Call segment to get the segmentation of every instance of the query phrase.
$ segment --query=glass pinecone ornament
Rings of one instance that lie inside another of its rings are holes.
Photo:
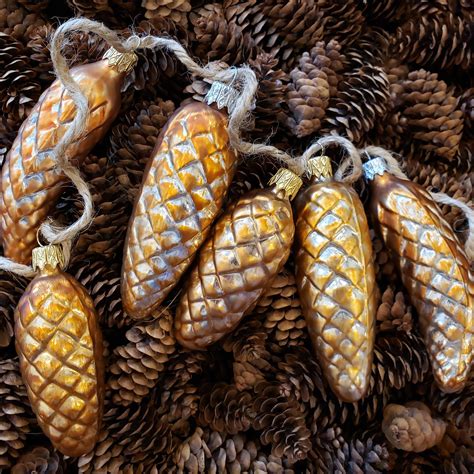
[[[368,389],[375,335],[376,295],[375,271],[369,229],[363,206],[356,192],[346,185],[333,180],[329,157],[323,156],[309,160],[314,182],[297,198],[296,237],[297,241],[296,268],[296,278],[303,311],[315,353],[322,364],[324,373],[332,389],[341,400],[353,402],[363,397]]]
[[[161,132],[144,176],[142,184],[130,221],[125,244],[121,287],[124,309],[132,318],[141,319],[152,314],[178,282],[181,276],[191,263],[197,251],[209,233],[212,224],[222,206],[236,167],[236,156],[230,146],[226,114],[203,103],[194,102],[178,109]]]
[[[56,165],[51,155],[51,151],[65,133],[75,114],[75,105],[58,79],[43,94],[22,126],[2,168],[2,186],[0,202],[0,223],[2,243],[5,256],[23,264],[31,263],[31,253],[36,244],[37,232],[41,224],[50,213],[62,192],[61,185],[67,180],[64,174],[57,171]],[[98,141],[103,137],[120,110],[120,89],[125,75],[135,64],[135,55],[131,53],[122,54],[110,49],[101,61],[73,68],[71,73],[88,98],[90,110],[84,134],[68,147],[68,154],[76,163],[81,161]]]
[[[429,193],[415,183],[397,178],[389,173],[385,161],[379,157],[364,164],[366,177],[371,186],[371,211],[386,245],[397,260],[401,278],[418,313],[420,326],[431,361],[434,376],[441,390],[449,392],[458,391],[465,385],[471,366],[473,354],[474,314],[474,280],[470,273],[469,261],[456,236],[445,220]]]
[[[16,346],[20,361],[20,367],[32,408],[42,429],[59,451],[68,456],[79,456],[91,450],[97,441],[101,421],[104,390],[104,370],[102,338],[98,322],[98,317],[91,298],[77,280],[60,269],[64,261],[60,246],[37,247],[33,253],[33,267],[40,272],[29,284],[19,302],[15,314],[15,330]]]
[[[185,347],[195,349],[204,349],[233,330],[244,316],[255,307],[258,300],[281,270],[289,255],[294,235],[294,226],[290,200],[297,192],[302,182],[298,176],[288,170],[281,168],[270,182],[273,188],[251,191],[243,196],[230,206],[214,227],[210,236],[201,250],[194,268],[189,277],[176,312],[175,322],[176,338]]]

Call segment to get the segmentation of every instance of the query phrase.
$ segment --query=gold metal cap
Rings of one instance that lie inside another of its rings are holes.
[[[138,56],[133,52],[127,53],[120,53],[112,47],[106,51],[102,59],[107,59],[110,67],[114,69],[120,73],[128,73],[132,71],[138,60]]]
[[[308,161],[308,171],[312,177],[319,181],[323,181],[331,179],[333,175],[332,169],[331,162],[329,157],[325,155],[313,158]]]
[[[33,270],[43,270],[47,266],[55,267],[58,266],[61,268],[64,266],[65,262],[63,251],[61,246],[57,245],[48,245],[34,248],[32,252],[32,264]]]
[[[271,179],[269,182],[269,185],[273,185],[276,192],[283,191],[286,197],[291,200],[295,197],[303,183],[301,178],[290,170],[284,168],[280,168],[277,172]]]

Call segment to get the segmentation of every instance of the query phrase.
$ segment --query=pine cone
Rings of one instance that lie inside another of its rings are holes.
[[[382,68],[371,66],[364,66],[346,75],[340,83],[337,96],[331,100],[325,118],[320,134],[335,133],[346,136],[351,140],[357,143],[363,143],[364,135],[374,127],[377,121],[383,117],[388,109],[390,96],[388,77]]]
[[[464,115],[464,125],[463,138],[474,138],[474,87],[471,87],[463,92],[459,99],[458,107],[463,111]]]
[[[11,474],[25,474],[32,473],[55,474],[61,474],[67,472],[62,456],[58,455],[57,451],[51,448],[47,448],[42,446],[40,447],[35,447],[22,454],[14,466],[12,467]]]
[[[430,409],[424,404],[420,402],[410,402],[404,405],[389,404],[384,410],[382,429],[389,442],[396,448],[406,451],[421,452],[431,448],[440,442],[444,435],[446,428],[446,423],[440,419],[434,418],[431,415]]]
[[[378,21],[389,22],[399,19],[406,13],[407,7],[411,4],[407,1],[407,5],[396,0],[387,0],[383,2],[376,0],[363,0],[358,2],[361,9],[368,22],[373,23],[377,23]]]
[[[21,43],[5,33],[0,32],[0,68],[2,72],[0,78],[0,106],[4,114],[8,114],[12,119],[20,121],[26,118],[30,111],[41,95],[41,87],[36,79],[36,73],[30,66],[29,51]]]
[[[157,309],[161,316],[154,321],[137,324],[126,332],[125,336],[129,342],[114,349],[113,354],[113,361],[109,368],[110,376],[108,382],[108,387],[116,392],[113,396],[114,402],[125,406],[133,402],[138,402],[149,393],[150,389],[154,387],[170,356],[175,350],[175,340],[171,333],[172,325],[172,314],[165,309]]]
[[[322,119],[325,115],[325,111],[329,104],[329,98],[336,93],[340,77],[339,73],[342,69],[342,58],[340,52],[340,44],[333,40],[328,43],[318,42],[310,53],[304,53],[299,60],[299,66],[290,73],[291,81],[288,86],[287,97],[288,104],[293,116],[288,121],[288,125],[296,136],[301,137],[312,134],[320,129]]]
[[[413,329],[413,324],[412,309],[405,301],[405,295],[399,290],[396,294],[392,287],[388,287],[383,293],[381,299],[381,303],[377,310],[377,321],[379,323],[379,331],[389,331],[395,329],[400,331],[409,332]]]
[[[472,25],[446,9],[430,2],[420,2],[419,14],[411,16],[408,21],[398,27],[392,38],[391,55],[398,58],[402,61],[415,63],[425,67],[449,68],[453,66],[468,70],[471,64],[471,57]]]
[[[206,386],[202,387],[202,395],[199,406],[199,415],[198,420],[202,425],[207,426],[214,430],[231,434],[236,434],[239,432],[248,430],[251,426],[252,395],[248,392],[241,392],[234,386],[220,383],[213,386]]]
[[[28,39],[29,37],[35,29],[45,24],[45,20],[42,16],[35,12],[31,13],[17,2],[16,0],[0,0],[0,31],[8,35],[12,36],[16,39],[21,40]]]
[[[31,410],[26,390],[21,377],[17,359],[9,359],[0,361],[0,470],[11,467],[13,458],[18,458],[20,452],[25,446],[26,435],[32,431],[32,425],[34,425],[34,416]]]
[[[146,8],[145,17],[152,20],[155,17],[162,17],[171,19],[174,22],[186,29],[188,22],[188,18],[187,14],[192,10],[191,2],[188,0],[142,0],[142,7]]]
[[[385,65],[388,54],[389,47],[390,35],[386,30],[378,27],[373,27],[364,31],[350,47],[344,49],[344,64],[345,70],[350,70],[360,68],[368,64],[375,66],[382,67]],[[391,1],[396,0],[391,0],[381,3],[376,3],[379,5],[385,5]]]
[[[252,404],[252,411],[255,415],[252,425],[253,429],[261,431],[260,438],[262,445],[272,444],[272,454],[278,457],[286,457],[290,462],[305,459],[309,450],[311,449],[310,432],[305,423],[304,415],[296,404],[282,395],[278,384],[265,382],[261,382],[255,386],[255,397]]]
[[[13,334],[13,317],[16,306],[27,284],[25,280],[17,277],[13,278],[8,272],[1,272],[0,275],[0,347],[6,348],[10,344]]]
[[[438,75],[424,70],[410,72],[407,78],[400,81],[401,91],[397,98],[407,131],[412,134],[413,138],[419,142],[422,149],[436,152],[436,154],[449,160],[455,156],[458,150],[463,130],[463,111],[458,108],[458,100],[454,95],[453,89],[449,87],[444,81],[438,79]]]

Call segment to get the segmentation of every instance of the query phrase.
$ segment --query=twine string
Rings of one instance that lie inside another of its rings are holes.
[[[468,224],[468,228],[467,237],[464,246],[465,251],[470,261],[474,261],[474,209],[465,203],[442,192],[430,192],[431,195],[434,201],[440,204],[443,204],[458,208],[464,214]],[[382,158],[386,161],[388,170],[392,174],[401,179],[409,179],[402,169],[399,161],[395,158],[391,152],[381,147],[373,146],[370,146],[360,151],[370,157],[377,156]]]

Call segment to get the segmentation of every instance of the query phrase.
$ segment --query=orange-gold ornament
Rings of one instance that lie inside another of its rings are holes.
[[[77,280],[60,269],[63,257],[60,247],[51,245],[33,249],[33,268],[39,269],[39,273],[31,282],[20,299],[15,314],[15,336],[21,371],[31,405],[41,428],[59,451],[68,456],[80,456],[90,451],[96,443],[102,417],[104,389],[104,369],[102,339],[97,316],[92,300],[85,289]]]
[[[195,266],[188,279],[175,315],[175,336],[183,346],[192,349],[204,349],[234,329],[245,315],[253,308],[262,294],[281,270],[289,255],[294,235],[294,224],[290,200],[297,192],[301,184],[301,179],[288,170],[280,169],[270,182],[273,186],[269,189],[251,191],[236,201],[222,216],[215,225],[210,236],[201,249]]]
[[[237,160],[229,142],[227,114],[202,103],[194,102],[177,110],[161,132],[144,176],[140,192],[135,204],[126,237],[123,263],[121,289],[124,308],[131,317],[139,319],[149,316],[160,304],[178,282],[181,276],[191,263],[197,251],[208,235],[211,225],[221,209],[222,205],[235,171]]]
[[[51,152],[68,128],[75,115],[76,107],[72,99],[59,80],[56,80],[43,94],[21,127],[3,166],[1,180],[0,207],[0,232],[5,256],[19,263],[27,264],[31,262],[31,253],[36,244],[38,228],[52,210],[62,191],[61,186],[66,180],[65,175],[57,169]],[[134,53],[121,54],[110,48],[101,61],[72,68],[71,74],[87,97],[90,110],[83,135],[68,147],[68,155],[74,164],[78,164],[103,137],[117,115],[120,108],[120,91],[124,77],[137,61]]]
[[[313,348],[334,393],[343,401],[354,402],[362,398],[366,393],[369,385],[373,356],[375,333],[375,320],[377,300],[372,248],[368,225],[363,206],[356,192],[346,184],[333,180],[329,157],[322,156],[309,161],[309,168],[313,176],[311,185],[299,195],[296,201],[296,280],[301,301],[303,314],[306,320]]]
[[[440,389],[446,392],[454,392],[462,389],[468,377],[474,353],[473,341],[474,327],[474,281],[469,269],[469,261],[456,236],[442,215],[440,210],[428,192],[415,183],[394,176],[388,172],[386,162],[380,158],[375,158],[364,164],[365,174],[371,189],[371,211],[386,245],[396,258],[402,280],[418,313],[420,326],[431,362],[434,377]]]

